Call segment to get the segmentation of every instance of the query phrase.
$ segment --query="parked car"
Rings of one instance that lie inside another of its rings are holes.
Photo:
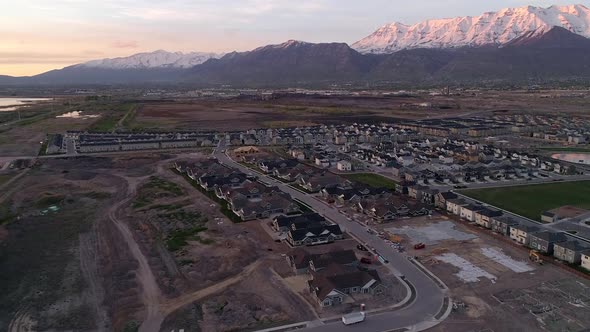
[[[368,251],[368,249],[362,245],[360,244],[358,244],[357,247],[358,250],[364,251]]]
[[[425,248],[425,244],[423,243],[419,243],[415,245],[414,244],[414,249],[418,250],[423,249]]]

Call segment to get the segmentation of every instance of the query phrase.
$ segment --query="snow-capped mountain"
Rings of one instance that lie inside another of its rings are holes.
[[[80,64],[78,67],[110,69],[144,69],[167,68],[189,68],[203,63],[212,58],[218,58],[222,56],[221,54],[197,52],[184,53],[180,52],[169,52],[162,50],[146,53],[140,53],[127,57],[95,60]]]
[[[479,16],[429,20],[409,26],[401,23],[394,23],[383,26],[367,37],[353,44],[353,48],[362,53],[392,53],[404,49],[427,48],[453,48],[467,46],[480,46],[489,45],[502,46],[522,37],[533,38],[545,34],[555,27],[560,27],[590,39],[590,9],[583,5],[571,5],[569,6],[553,6],[545,8],[531,6],[516,8],[503,9],[497,12],[489,12]]]

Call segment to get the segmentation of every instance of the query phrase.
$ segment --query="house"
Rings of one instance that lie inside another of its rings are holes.
[[[340,186],[345,188],[349,183],[347,180],[337,175],[330,173],[322,173],[320,174],[316,174],[308,177],[304,176],[300,177],[297,182],[300,186],[309,192],[318,192],[325,188]]]
[[[374,270],[366,271],[362,271],[351,269],[345,269],[337,265],[333,265],[321,273],[315,274],[312,280],[308,281],[309,288],[312,295],[321,307],[327,307],[337,305],[343,303],[351,294],[371,294],[375,295],[383,292],[384,288],[380,280],[378,273]]]
[[[580,208],[573,206],[567,205],[563,206],[547,211],[543,212],[541,216],[542,221],[549,223],[564,219],[569,219],[578,217],[583,216],[590,213],[590,211],[585,209]]]
[[[491,223],[492,219],[492,218],[501,216],[503,213],[500,211],[496,210],[492,210],[485,208],[482,209],[475,212],[475,223],[480,226],[489,229],[493,228],[492,227]]]
[[[295,248],[286,255],[287,262],[296,274],[304,274],[308,272],[311,254],[304,249],[300,248]]]
[[[261,161],[258,163],[258,167],[265,173],[272,173],[274,170],[279,169],[289,169],[299,165],[298,161],[294,159],[280,159],[276,160],[274,159],[272,160],[265,160]]]
[[[565,261],[571,264],[581,264],[582,254],[590,249],[588,246],[578,241],[570,240],[570,241],[555,243],[553,247],[553,256],[558,259]]]
[[[510,235],[510,227],[517,225],[518,225],[518,222],[512,218],[508,216],[500,215],[502,216],[496,216],[491,218],[491,229],[495,232],[507,236],[505,235]]]
[[[451,199],[455,199],[458,198],[458,195],[452,192],[441,192],[436,194],[435,199],[435,207],[445,210],[446,210],[447,206],[447,200]]]
[[[460,215],[460,217],[467,220],[471,222],[475,222],[475,213],[480,210],[484,209],[484,207],[480,205],[470,204],[471,205],[461,206]]]
[[[459,198],[454,198],[456,199],[450,198],[452,199],[447,199],[447,212],[451,213],[455,215],[460,215],[462,207],[468,205],[464,200]]]
[[[332,264],[336,264],[348,266],[356,266],[358,262],[355,252],[352,250],[343,250],[339,251],[333,251],[322,254],[311,255],[309,259],[309,270],[315,272],[319,272],[327,268]]]
[[[324,217],[316,213],[308,213],[299,215],[291,216],[280,215],[273,218],[272,226],[275,231],[280,232],[286,232],[292,229],[293,224],[297,224],[297,229],[304,228],[299,225],[305,224],[309,227],[313,227],[322,225],[326,220]]]
[[[546,211],[541,214],[541,221],[545,223],[552,223],[557,221],[557,217],[555,213],[548,211]]]
[[[247,199],[236,199],[231,201],[230,204],[232,211],[244,221],[267,218],[277,214],[291,214],[300,212],[298,203],[294,202],[289,194],[281,193],[271,193],[273,194],[266,195],[260,199],[251,200]]]
[[[243,146],[245,147],[240,147],[233,150],[234,154],[235,154],[238,156],[248,155],[252,154],[256,154],[260,152],[258,148],[253,146]]]
[[[352,164],[348,161],[342,160],[337,162],[337,170],[345,172],[352,171]]]
[[[306,245],[309,246],[330,243],[343,238],[343,233],[338,225],[324,225],[320,226],[290,230],[287,235],[287,242],[293,247]]]
[[[539,231],[539,227],[518,224],[510,227],[510,238],[520,244],[524,245],[528,245],[530,242],[530,237],[529,237],[531,233]]]
[[[581,266],[587,270],[590,271],[590,250],[587,250],[581,253]]]
[[[542,231],[540,232],[534,232],[529,235],[530,239],[529,243],[529,247],[538,251],[544,254],[552,254],[554,250],[554,246],[556,243],[565,242],[569,239],[562,233],[558,233],[549,231]]]

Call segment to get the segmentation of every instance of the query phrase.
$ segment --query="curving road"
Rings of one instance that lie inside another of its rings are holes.
[[[437,283],[410,261],[407,255],[401,254],[387,245],[384,241],[373,234],[369,234],[364,226],[352,221],[335,209],[309,195],[295,189],[282,182],[260,173],[256,172],[258,176],[270,184],[289,194],[294,198],[310,206],[318,213],[340,225],[342,229],[355,236],[369,247],[373,247],[379,254],[390,262],[386,265],[396,276],[403,277],[413,285],[416,290],[415,300],[402,309],[369,316],[364,323],[351,326],[345,326],[339,321],[305,329],[309,331],[339,331],[343,329],[356,331],[379,332],[405,328],[415,331],[422,331],[437,324],[441,321],[435,318],[441,311],[446,293],[446,288],[439,287]],[[252,174],[254,171],[234,161],[224,153],[225,145],[223,140],[213,154],[221,163],[240,170],[247,174]]]

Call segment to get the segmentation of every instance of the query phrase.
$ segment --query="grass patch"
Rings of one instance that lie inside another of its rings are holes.
[[[11,201],[7,201],[1,204],[0,205],[0,225],[8,224],[16,220],[17,216],[11,209],[12,203]]]
[[[88,128],[89,131],[102,132],[110,132],[114,131],[117,127],[120,121],[125,122],[136,108],[136,105],[131,103],[121,103],[123,104],[108,105],[112,107],[111,111],[104,114]]]
[[[178,230],[173,232],[168,236],[166,240],[166,244],[167,248],[171,251],[177,251],[181,249],[188,244],[187,240],[200,240],[201,238],[196,238],[197,234],[201,232],[205,231],[209,228],[202,226],[196,226],[189,229],[183,230]]]
[[[51,206],[60,204],[66,198],[62,195],[57,195],[50,193],[43,193],[41,198],[37,200],[34,204],[36,208],[40,209],[44,209]]]
[[[344,177],[354,182],[358,182],[376,188],[386,188],[392,190],[396,189],[397,182],[390,179],[377,174],[369,173],[359,173],[355,174],[347,174],[341,175]]]
[[[40,156],[46,155],[47,153],[47,149],[49,142],[53,139],[53,135],[48,134],[45,139],[42,143],[38,154]]]
[[[133,208],[138,209],[146,206],[151,204],[154,199],[166,197],[177,197],[182,196],[184,192],[181,187],[174,183],[155,176],[151,176],[148,182],[139,189],[137,197],[133,204]]]
[[[460,191],[465,195],[534,220],[540,221],[542,212],[566,205],[570,205],[586,209],[590,209],[590,181],[582,181],[578,182],[567,182],[522,186],[507,187],[501,188],[475,189]]]
[[[12,178],[15,176],[12,174],[0,174],[0,186],[4,185],[6,183]]]
[[[545,148],[539,148],[539,150],[549,151],[562,152],[590,152],[590,147],[547,147]]]

